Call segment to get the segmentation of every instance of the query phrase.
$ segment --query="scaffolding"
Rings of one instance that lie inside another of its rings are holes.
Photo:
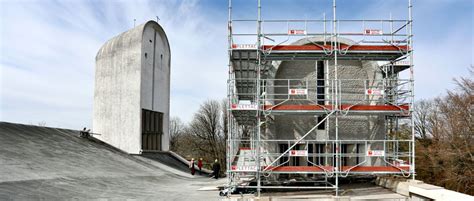
[[[336,13],[336,0],[332,0],[332,19],[326,19],[326,14],[320,19],[263,20],[261,10],[261,0],[257,0],[257,19],[233,19],[232,0],[228,1],[228,54],[229,58],[228,107],[227,172],[228,183],[227,187],[230,192],[240,189],[252,189],[260,196],[261,189],[330,189],[339,194],[339,179],[360,175],[398,175],[415,178],[415,140],[412,114],[414,101],[412,13],[412,2],[408,0],[408,19],[402,20],[390,19],[378,20],[356,20],[338,19]],[[314,62],[314,70],[303,78],[278,78],[276,75],[282,62]],[[376,76],[364,78],[348,75],[347,61],[367,62],[372,65]],[[359,122],[365,122],[366,132],[350,138],[340,136],[342,122]],[[281,132],[285,135],[284,129],[274,129],[276,124],[291,124],[285,120],[300,117],[304,120],[290,122],[293,126],[305,131],[298,136],[281,139],[276,133]],[[379,136],[372,133],[373,129],[384,132]],[[405,78],[399,74],[407,71]],[[247,31],[256,26],[256,31]],[[306,178],[297,181],[293,178]]]

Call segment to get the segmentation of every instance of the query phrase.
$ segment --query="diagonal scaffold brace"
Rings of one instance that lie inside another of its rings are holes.
[[[278,157],[274,160],[267,166],[262,171],[262,172],[266,171],[275,163],[281,158],[283,157],[291,150],[301,141],[306,137],[312,132],[316,129],[317,129],[320,124],[325,123],[328,118],[337,111],[335,110],[332,111],[332,112],[327,115],[326,116],[326,117],[319,122],[304,135],[299,139],[284,152]]]

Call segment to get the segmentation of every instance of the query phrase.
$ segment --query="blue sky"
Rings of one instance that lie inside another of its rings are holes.
[[[189,121],[201,102],[207,99],[223,99],[226,94],[227,64],[227,0],[182,0],[178,1],[164,0],[143,1],[95,0],[86,1],[74,0],[0,0],[0,95],[0,121],[6,121],[36,124],[43,121],[49,126],[53,126],[78,129],[84,126],[91,126],[95,56],[99,47],[110,38],[133,27],[133,18],[140,24],[158,16],[170,40],[172,59],[171,114]],[[473,62],[473,0],[414,0],[415,66],[416,99],[435,97],[455,87],[451,78],[469,75],[467,69]],[[407,19],[407,1],[399,0],[338,0],[338,19],[387,19],[391,13],[394,18]],[[262,0],[262,14],[264,19],[322,19],[323,13],[332,16],[331,0]],[[253,19],[256,15],[256,0],[234,0],[234,18]]]

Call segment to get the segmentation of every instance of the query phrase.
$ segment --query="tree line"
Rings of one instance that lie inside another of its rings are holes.
[[[474,159],[473,155],[474,147],[474,69],[472,65],[469,70],[471,76],[454,79],[457,88],[444,95],[431,99],[418,101],[415,105],[414,112],[416,143],[416,165],[417,179],[452,190],[473,195],[474,195]]]
[[[194,114],[192,119],[189,123],[185,124],[182,120],[177,117],[172,117],[170,121],[170,149],[189,159],[194,158],[197,160],[203,158],[205,168],[209,168],[216,158],[221,165],[221,173],[225,172],[226,168],[226,142],[228,133],[227,126],[227,104],[226,100],[219,101],[217,100],[208,100],[201,104],[199,110]]]

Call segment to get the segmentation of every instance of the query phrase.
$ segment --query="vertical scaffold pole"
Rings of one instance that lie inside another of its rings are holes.
[[[335,104],[333,109],[336,110],[335,115],[335,169],[335,178],[336,192],[336,196],[338,196],[339,184],[339,151],[340,151],[338,135],[338,114],[339,110],[338,101],[338,89],[339,91],[338,85],[339,87],[338,80],[338,76],[337,72],[338,68],[338,63],[337,59],[338,51],[337,36],[337,32],[336,5],[336,0],[333,0],[333,37],[332,46],[334,54],[334,72],[335,88],[334,86],[335,92]]]
[[[258,12],[257,19],[258,17],[257,26],[257,56],[258,60],[257,71],[257,82],[256,86],[257,88],[256,92],[257,92],[256,96],[257,106],[257,112],[256,116],[257,120],[257,134],[256,153],[257,177],[257,196],[260,197],[261,185],[261,180],[260,175],[261,171],[260,158],[260,140],[261,128],[260,109],[261,111],[260,97],[261,85],[260,87],[261,81],[261,58],[260,54],[261,38],[261,0],[257,0],[258,2]]]
[[[228,3],[228,55],[229,61],[228,65],[229,71],[227,91],[228,104],[227,105],[227,122],[228,120],[227,127],[227,131],[229,132],[227,138],[227,156],[226,160],[227,166],[226,164],[227,170],[227,184],[230,186],[232,182],[232,178],[233,176],[231,171],[232,155],[234,150],[233,143],[233,137],[234,133],[233,126],[231,118],[232,118],[230,108],[231,100],[232,102],[231,90],[230,86],[232,82],[232,63],[231,59],[232,53],[231,54],[232,48],[232,17],[231,19],[232,13],[232,0],[229,0]]]
[[[415,137],[414,120],[413,115],[414,105],[414,71],[413,58],[414,60],[413,51],[413,35],[412,30],[413,26],[412,9],[413,5],[412,4],[412,0],[408,0],[409,24],[408,28],[409,34],[408,46],[409,50],[409,57],[410,71],[411,93],[411,102],[410,113],[411,123],[412,143],[412,161],[411,168],[412,178],[414,181],[415,177]]]
[[[326,86],[330,86],[331,84],[329,81],[329,60],[326,59],[324,62],[325,69],[325,73],[324,80],[325,78],[324,85],[325,93],[324,100],[325,98],[324,102],[325,106],[330,104],[329,97],[330,87],[326,87]],[[327,42],[327,27],[326,29],[327,23],[327,19],[325,11],[323,14],[324,32],[324,39],[323,44],[326,48]],[[329,125],[330,119],[328,118],[325,123],[326,134],[326,138],[329,139]],[[327,167],[329,164],[328,157],[326,153],[325,155],[325,159],[324,163]],[[327,154],[328,150],[328,144],[326,141],[324,149]],[[325,181],[327,181],[327,175],[325,175]]]

